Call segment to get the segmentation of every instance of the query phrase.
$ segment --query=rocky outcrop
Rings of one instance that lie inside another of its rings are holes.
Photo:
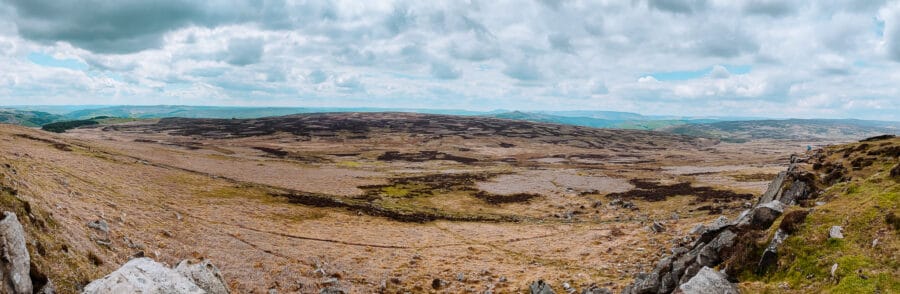
[[[4,212],[2,221],[0,219],[0,293],[33,293],[33,287],[30,275],[30,257],[26,247],[25,235],[24,230],[15,213],[11,212]]]
[[[88,294],[129,293],[183,293],[187,294],[194,293],[200,294],[205,293],[229,293],[228,288],[217,269],[207,262],[193,263],[182,261],[176,269],[171,269],[149,258],[136,258],[128,262],[112,273],[85,286],[83,293]]]
[[[813,177],[805,172],[798,170],[797,165],[807,159],[792,157],[788,170],[779,174],[773,181],[754,207],[745,211],[732,222],[723,216],[711,224],[698,226],[690,231],[696,235],[693,243],[685,247],[677,247],[672,250],[673,254],[660,260],[652,272],[637,274],[634,282],[626,287],[623,292],[629,294],[670,293],[674,291],[682,293],[737,293],[737,289],[729,283],[723,274],[711,269],[724,264],[728,266],[729,260],[735,256],[737,251],[747,250],[747,246],[742,246],[752,238],[755,234],[769,229],[777,218],[783,213],[786,205],[791,205],[813,196]],[[757,271],[764,270],[777,261],[777,248],[789,234],[779,230],[774,239],[770,242],[757,266]],[[712,292],[707,292],[707,286],[712,287]],[[724,280],[724,284],[718,282]]]

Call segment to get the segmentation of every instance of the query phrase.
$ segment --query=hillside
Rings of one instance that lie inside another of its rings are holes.
[[[400,113],[331,113],[252,119],[199,119],[173,118],[81,127],[59,134],[18,126],[0,125],[0,169],[6,210],[15,211],[23,224],[35,269],[54,283],[58,293],[77,293],[81,287],[141,255],[172,266],[182,259],[206,258],[219,267],[232,290],[241,293],[269,291],[309,293],[332,287],[348,292],[478,292],[489,289],[498,293],[523,292],[535,280],[583,289],[597,286],[619,291],[634,274],[647,268],[668,246],[670,240],[695,223],[711,221],[719,215],[738,215],[747,201],[765,190],[765,183],[776,175],[793,146],[770,143],[719,144],[715,141],[649,131],[595,129],[488,118]],[[665,230],[647,228],[655,222],[664,222]]]
[[[0,123],[13,124],[31,127],[36,127],[62,119],[62,116],[52,114],[38,111],[27,111],[12,109],[6,109],[0,108]]]
[[[818,140],[826,139],[839,140],[858,140],[863,138],[885,134],[900,134],[900,122],[889,122],[858,120],[799,119],[789,119],[785,120],[766,120],[728,121],[698,124],[688,124],[668,127],[660,129],[661,131],[678,134],[710,138],[715,138],[733,142],[745,142],[749,140],[761,139]]]
[[[679,240],[669,254],[663,255],[651,272],[636,275],[635,281],[623,293],[669,293],[676,289],[685,290],[700,286],[710,293],[728,293],[738,291],[730,282],[737,281],[740,288],[749,293],[900,293],[900,235],[900,158],[900,138],[880,135],[857,143],[832,146],[791,157],[791,165],[776,177],[754,207],[743,212],[733,220],[724,217],[712,223],[697,226]]]

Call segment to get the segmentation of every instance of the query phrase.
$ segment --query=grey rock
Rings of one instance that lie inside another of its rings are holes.
[[[170,293],[201,294],[206,292],[186,277],[160,263],[156,262],[149,258],[139,258],[131,260],[115,271],[104,277],[89,283],[83,290],[83,294],[129,293]]]
[[[756,270],[758,274],[762,274],[777,263],[778,251],[778,247],[789,235],[782,230],[778,229],[773,239],[764,251],[760,260],[758,263]]]
[[[666,230],[666,226],[659,222],[653,222],[650,227],[651,231],[652,231],[655,233],[659,233],[667,231]]]
[[[602,288],[596,285],[590,285],[590,286],[582,290],[581,294],[611,294],[613,293],[610,289],[606,288]]]
[[[772,224],[783,212],[785,207],[784,204],[779,201],[772,201],[757,206],[750,210],[743,218],[739,219],[736,225],[740,227],[748,226],[754,229],[768,229]]]
[[[199,287],[209,294],[229,294],[230,292],[226,283],[219,269],[212,264],[207,260],[203,260],[197,263],[192,262],[188,260],[183,260],[175,267],[175,271],[191,280]]]
[[[685,283],[679,286],[680,293],[691,294],[735,294],[739,293],[737,287],[728,281],[725,275],[708,267],[704,267],[699,270],[697,274]]]
[[[555,294],[550,285],[546,283],[543,280],[539,280],[532,283],[529,288],[531,294]]]
[[[105,233],[109,233],[109,226],[107,222],[104,220],[100,219],[88,223],[87,226],[94,229],[101,231]]]
[[[832,226],[829,231],[829,238],[838,239],[843,239],[844,237],[842,233],[842,227],[840,226]]]
[[[11,212],[4,212],[2,221],[0,219],[0,279],[0,293],[26,293],[30,294],[34,291],[30,275],[30,257],[26,247],[25,235],[24,230],[15,213]]]
[[[810,190],[808,185],[804,182],[800,180],[795,180],[792,184],[790,188],[781,195],[781,197],[777,200],[785,204],[793,205],[798,200],[806,198]]]
[[[704,266],[714,266],[722,261],[720,254],[723,250],[732,246],[737,235],[729,230],[723,230],[715,239],[701,249],[697,257],[697,262]]]
[[[327,287],[322,289],[319,291],[319,294],[345,294],[346,292],[342,289],[331,287]]]
[[[766,192],[763,194],[759,200],[759,203],[767,203],[780,198],[783,189],[784,183],[788,175],[788,171],[781,171],[776,177],[769,185]]]
[[[658,293],[669,293],[673,291],[677,285],[672,272],[667,272],[661,277],[660,282],[660,286],[658,290]]]
[[[635,281],[632,291],[636,294],[657,293],[660,285],[660,274],[657,272],[651,272],[642,279]]]

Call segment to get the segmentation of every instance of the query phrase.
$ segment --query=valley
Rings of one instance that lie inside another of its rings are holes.
[[[791,154],[804,152],[807,146],[822,146],[842,142],[762,139],[738,144],[709,139],[646,131],[599,129],[477,117],[400,113],[330,113],[250,119],[202,119],[170,118],[83,126],[59,135],[18,126],[0,125],[3,184],[51,219],[55,226],[42,232],[53,238],[37,259],[40,271],[53,278],[61,294],[73,292],[139,254],[171,265],[184,258],[206,258],[218,265],[233,291],[240,293],[291,292],[312,293],[330,287],[350,292],[523,292],[536,280],[583,289],[593,284],[619,292],[637,273],[646,271],[697,223],[709,222],[723,215],[733,219],[763,193],[776,174],[786,168]],[[87,223],[102,220],[110,225],[106,234],[87,227]]]

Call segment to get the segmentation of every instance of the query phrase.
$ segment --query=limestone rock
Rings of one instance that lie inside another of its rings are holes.
[[[167,268],[163,264],[156,262],[149,258],[137,258],[130,261],[112,273],[100,279],[94,281],[85,286],[83,294],[131,293],[143,293],[147,294],[156,293],[168,293],[201,294],[206,292],[195,284],[188,278],[171,269]]]
[[[0,222],[0,279],[0,293],[33,293],[33,287],[30,275],[30,257],[26,247],[25,235],[24,230],[15,213],[11,212],[4,212],[3,218]]]
[[[175,271],[191,280],[199,287],[204,290],[209,294],[229,294],[230,292],[227,285],[218,268],[211,264],[208,260],[204,260],[198,263],[194,263],[188,260],[183,260],[175,267]]]
[[[739,293],[737,287],[730,283],[727,279],[725,275],[708,267],[703,267],[695,276],[685,283],[679,286],[679,293],[692,294],[735,294]]]

